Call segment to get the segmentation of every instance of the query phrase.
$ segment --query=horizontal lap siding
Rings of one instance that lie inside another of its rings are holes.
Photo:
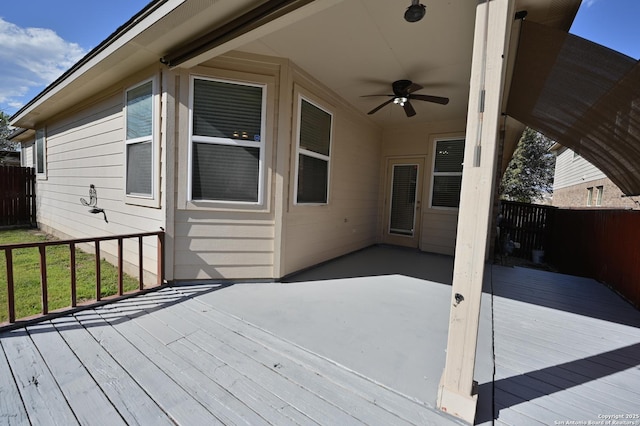
[[[176,280],[205,279],[240,279],[273,278],[274,244],[274,220],[270,213],[251,213],[235,212],[230,219],[221,219],[219,212],[177,210],[175,220],[175,267],[174,274]]]
[[[63,238],[80,238],[157,231],[164,226],[164,209],[136,206],[125,203],[125,175],[123,93],[118,93],[72,116],[46,124],[47,178],[38,180],[37,186],[38,206],[38,220],[42,229]],[[144,269],[153,274],[157,271],[157,242],[155,238],[143,238]],[[137,275],[138,254],[137,239],[124,244],[124,258],[128,272]],[[108,224],[102,213],[94,214],[89,212],[90,208],[81,204],[81,197],[89,202],[89,188],[91,184],[95,185],[98,200],[96,206],[105,210]],[[101,245],[102,256],[112,261],[117,254],[116,242],[106,242]],[[93,250],[90,246],[82,246],[86,249]]]
[[[440,212],[434,209],[430,209],[422,215],[422,230],[420,248],[424,251],[444,254],[453,255],[455,251],[455,247],[457,231],[457,221],[458,217],[457,212]]]

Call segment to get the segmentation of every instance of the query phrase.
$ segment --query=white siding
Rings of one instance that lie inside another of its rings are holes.
[[[555,168],[554,179],[554,190],[604,178],[607,177],[598,168],[580,156],[574,154],[574,151],[565,148],[558,151]]]
[[[136,206],[124,203],[125,184],[123,110],[123,91],[115,90],[112,95],[76,113],[45,123],[46,133],[47,173],[46,178],[37,180],[37,212],[39,225],[45,230],[65,238],[82,238],[155,231],[165,226],[163,209]],[[156,272],[156,239],[144,238],[144,266],[151,274]],[[89,213],[90,208],[82,205],[80,199],[89,200],[89,188],[91,184],[95,185],[98,200],[96,206],[105,210],[108,224],[102,214]],[[137,263],[137,244],[126,243],[124,257],[132,273]],[[101,247],[107,257],[116,255],[116,242],[104,242]]]

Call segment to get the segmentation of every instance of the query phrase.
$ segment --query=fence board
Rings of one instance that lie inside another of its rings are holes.
[[[509,201],[501,201],[501,219],[499,225],[502,238],[507,238],[520,244],[520,249],[514,249],[512,256],[526,258],[531,258],[532,250],[545,250],[546,229],[549,212],[556,209],[550,206],[528,204]]]
[[[0,166],[0,226],[36,226],[36,220],[35,177],[35,172],[33,168],[6,166]]]
[[[548,249],[545,254],[548,261],[564,273],[594,278],[612,287],[640,309],[640,247],[637,243],[640,239],[640,212],[627,210],[571,210],[559,209],[553,212],[553,218],[550,222],[548,236]]]

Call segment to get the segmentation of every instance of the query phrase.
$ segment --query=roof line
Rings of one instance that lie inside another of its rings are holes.
[[[170,0],[151,0],[145,7],[117,29],[110,35],[60,76],[50,84],[31,100],[10,117],[10,121],[24,112],[59,85],[80,68],[91,60],[122,36],[128,32],[132,28],[140,21]]]

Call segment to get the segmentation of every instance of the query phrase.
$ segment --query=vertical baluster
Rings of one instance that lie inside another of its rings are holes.
[[[96,300],[99,301],[101,300],[101,276],[100,253],[100,241],[96,239],[95,244],[95,259],[96,281]]]
[[[143,281],[144,270],[143,265],[143,237],[139,235],[138,240],[138,252],[139,260],[138,258],[139,264],[139,290],[143,290],[144,286]]]
[[[117,258],[118,276],[118,295],[122,296],[124,291],[123,290],[123,238],[119,237],[117,240],[118,260]]]
[[[76,308],[77,304],[77,290],[76,285],[77,287],[76,274],[76,262],[75,243],[71,242],[69,246],[70,252],[70,264],[71,286],[71,306]]]
[[[42,314],[45,315],[48,313],[48,301],[47,276],[46,253],[46,247],[43,243],[38,245],[40,256],[40,270],[41,282],[42,304]]]
[[[15,322],[15,306],[14,283],[13,273],[12,250],[8,247],[5,251],[6,262],[7,284],[8,311],[9,322],[11,323]]]

